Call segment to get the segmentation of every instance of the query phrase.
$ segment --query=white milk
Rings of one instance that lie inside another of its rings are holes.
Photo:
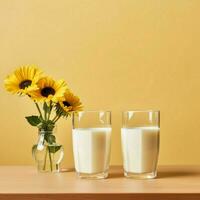
[[[149,173],[155,171],[157,163],[159,148],[159,133],[160,129],[157,127],[138,127],[136,128],[122,128],[121,131],[122,146],[124,165],[124,169],[126,172],[137,173]]]
[[[108,170],[109,164],[110,154],[111,132],[111,128],[79,128],[77,129],[73,129],[73,149],[75,165],[76,171],[80,173],[101,173],[107,170]]]

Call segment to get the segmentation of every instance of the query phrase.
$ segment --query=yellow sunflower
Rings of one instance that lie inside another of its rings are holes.
[[[73,93],[68,90],[68,91],[65,92],[64,97],[63,99],[59,101],[59,106],[61,107],[63,111],[67,113],[75,111],[81,111],[83,108],[83,106],[81,102],[80,101],[79,97],[75,96]]]
[[[63,96],[65,92],[68,88],[67,89],[67,85],[64,80],[60,80],[56,81],[50,77],[44,77],[39,80],[37,84],[39,89],[35,91],[34,90],[31,94],[32,99],[36,101],[41,101],[50,102],[48,101],[58,102]]]
[[[19,95],[27,94],[38,89],[37,84],[38,81],[41,77],[42,71],[40,70],[35,66],[22,66],[14,71],[14,73],[8,76],[4,81],[4,83],[6,90],[14,94],[21,94]]]

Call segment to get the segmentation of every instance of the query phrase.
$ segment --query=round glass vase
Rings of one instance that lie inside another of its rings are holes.
[[[41,172],[60,172],[60,164],[64,156],[64,153],[63,146],[55,142],[55,136],[53,135],[53,131],[54,130],[50,131],[39,130],[39,135],[38,144],[33,145],[32,150],[32,154],[37,166],[38,171]],[[52,141],[48,142],[50,139],[49,140],[46,138],[51,138]]]

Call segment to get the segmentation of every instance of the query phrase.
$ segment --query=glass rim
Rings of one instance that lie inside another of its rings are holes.
[[[156,109],[136,109],[134,110],[125,110],[121,111],[122,113],[135,112],[156,112],[160,113],[160,110]]]

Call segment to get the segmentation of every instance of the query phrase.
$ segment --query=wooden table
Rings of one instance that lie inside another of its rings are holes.
[[[99,199],[108,200],[106,199],[115,200],[147,200],[168,199],[179,200],[177,199],[186,200],[184,199],[193,200],[200,199],[200,166],[160,166],[158,172],[158,176],[156,179],[148,180],[138,180],[123,178],[122,167],[111,167],[109,178],[104,180],[85,180],[77,178],[73,171],[53,174],[45,173],[38,173],[34,167],[26,166],[0,166],[0,199],[7,200],[34,200],[38,199],[43,200],[50,200],[54,199],[61,200],[67,199],[72,200],[101,200]]]

